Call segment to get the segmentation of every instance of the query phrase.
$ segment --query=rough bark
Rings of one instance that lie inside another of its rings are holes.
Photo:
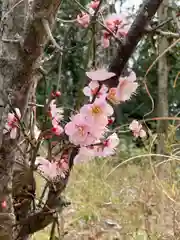
[[[7,95],[13,106],[19,108],[24,115],[27,107],[27,102],[30,88],[32,84],[32,77],[37,66],[36,65],[43,51],[44,45],[46,43],[47,37],[46,32],[42,24],[42,19],[45,18],[49,21],[49,25],[52,26],[54,22],[55,18],[60,2],[59,0],[34,0],[33,3],[32,9],[27,15],[27,5],[28,1],[10,0],[8,1],[4,1],[3,4],[1,27],[0,56],[0,88],[1,92],[0,97],[0,134],[1,145],[0,152],[0,168],[1,166],[0,177],[1,182],[0,189],[0,203],[5,200],[7,203],[7,208],[2,208],[0,205],[0,239],[9,240],[13,239],[12,225],[14,224],[14,216],[12,204],[12,181],[13,169],[15,158],[15,150],[18,140],[10,140],[7,136],[3,135],[4,121],[6,119],[8,110]],[[28,16],[28,20],[24,18]],[[17,2],[18,4],[14,7]]]
[[[13,146],[15,141],[10,140],[6,137],[3,137],[3,132],[4,124],[7,114],[8,110],[7,99],[5,96],[7,92],[12,93],[12,80],[14,76],[18,69],[20,69],[19,53],[18,45],[15,38],[23,34],[24,25],[24,2],[20,3],[18,7],[18,13],[15,8],[14,11],[10,12],[12,8],[18,1],[6,0],[8,1],[3,1],[2,8],[2,17],[0,33],[1,37],[0,46],[0,106],[0,146],[0,182],[1,180],[0,189],[0,204],[4,201],[8,202],[7,203],[7,208],[2,208],[1,204],[0,207],[0,239],[5,240],[9,240],[13,239],[13,230],[12,226],[15,220],[14,215],[12,203],[12,179],[13,165],[15,158],[15,154]],[[13,21],[11,17],[11,14],[15,17]],[[4,17],[5,13],[7,17]]]
[[[168,74],[169,72],[167,58],[167,54],[165,54],[159,59],[158,66],[158,96],[157,111],[157,115],[161,117],[168,117]],[[157,153],[160,154],[164,154],[165,150],[164,148],[165,146],[165,139],[167,131],[168,125],[168,121],[159,121],[158,124],[157,128],[158,138]],[[168,17],[168,5],[169,1],[168,0],[164,0],[163,4],[160,7],[158,13],[159,21],[161,22],[165,21]],[[159,54],[162,54],[168,47],[168,41],[166,37],[164,36],[160,36],[158,46],[159,50]]]

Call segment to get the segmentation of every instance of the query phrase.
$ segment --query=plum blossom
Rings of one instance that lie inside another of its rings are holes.
[[[77,15],[77,21],[82,27],[87,28],[90,22],[90,15],[88,13],[82,12],[81,13]]]
[[[128,77],[120,77],[119,79],[119,83],[117,87],[116,96],[117,99],[121,102],[122,102],[126,101],[130,99],[133,93],[135,93],[136,90],[138,86],[138,84],[139,83],[135,82],[136,78],[136,76],[134,72],[132,71]]]
[[[96,147],[95,155],[98,156],[100,156],[105,157],[110,156],[114,154],[117,147],[119,143],[119,139],[116,133],[114,133],[107,138],[107,139],[102,142],[102,144]]]
[[[37,157],[35,162],[35,166],[36,164],[38,170],[47,178],[50,180],[54,180],[59,176],[63,178],[65,178],[65,172],[67,172],[67,168],[68,168],[67,164],[65,165],[63,160],[63,165],[58,162],[57,161],[51,162],[48,160],[42,157]]]
[[[105,69],[97,69],[99,70],[88,72],[86,72],[87,77],[91,79],[93,81],[104,81],[110,79],[110,78],[115,76],[116,74],[112,72],[109,72]]]
[[[62,115],[58,108],[57,107],[55,101],[55,99],[53,99],[50,103],[50,112],[52,119],[52,127],[53,125],[52,131],[54,134],[58,136],[62,134],[64,130],[63,129],[60,125],[60,121],[62,117]]]
[[[79,113],[71,117],[71,121],[65,125],[65,132],[69,137],[70,142],[74,143],[72,144],[83,146],[92,144],[95,141],[100,138],[103,133],[103,129],[104,130],[101,126],[97,125],[92,127],[92,122],[90,118],[88,118],[84,115]]]
[[[64,132],[63,128],[59,125],[58,124],[54,124],[52,130],[52,131],[55,135],[59,136]]]
[[[50,109],[50,114],[52,118],[56,117],[57,113],[57,108],[56,101],[54,98],[50,103],[49,105]]]
[[[6,208],[7,207],[7,203],[6,200],[5,200],[1,202],[1,206],[2,208]]]
[[[56,101],[54,98],[50,103],[49,105],[50,109],[50,116],[52,119],[55,118],[62,119],[63,117],[63,108],[57,108]]]
[[[138,122],[139,121],[133,120],[131,124],[130,123],[129,128],[133,133],[133,134],[136,138],[139,137],[144,138],[146,136],[146,132],[142,129],[142,125]]]
[[[107,93],[107,98],[111,103],[115,104],[119,104],[120,102],[120,101],[117,96],[116,93],[117,95],[117,88],[110,88],[108,94]]]
[[[125,37],[129,29],[129,24],[125,15],[121,14],[120,15],[116,14],[112,14],[107,17],[105,21],[105,25],[113,34],[114,35],[118,38]],[[102,42],[102,46],[105,48],[109,47],[110,41],[110,39],[112,35],[109,31],[103,31]]]
[[[88,118],[92,119],[92,122],[96,125],[106,126],[108,123],[108,116],[111,116],[113,113],[113,109],[111,105],[107,103],[106,98],[106,96],[101,96],[103,97],[97,98],[95,99],[94,103],[85,105],[80,109],[80,113],[85,115],[89,117]]]
[[[88,6],[89,7],[95,10],[96,8],[97,10],[98,5],[99,7],[100,1],[98,0],[93,0],[95,1],[91,1]]]
[[[9,132],[10,133],[10,137],[11,139],[15,139],[17,135],[18,124],[18,120],[22,119],[21,118],[21,114],[19,109],[17,108],[14,109],[15,113],[8,113],[7,121],[5,125],[5,129],[3,131],[4,135],[5,134]]]
[[[83,92],[85,96],[88,96],[90,101],[92,101],[93,97],[97,94],[97,97],[99,97],[105,94],[106,94],[106,93],[108,90],[108,88],[103,84],[100,89],[98,93],[98,90],[100,86],[98,82],[99,81],[91,81],[88,86],[84,87]]]

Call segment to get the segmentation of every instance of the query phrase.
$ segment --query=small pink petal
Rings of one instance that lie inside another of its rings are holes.
[[[113,78],[116,74],[112,72],[108,72],[108,71],[104,69],[102,69],[98,70],[89,72],[86,72],[87,77],[91,79],[93,81],[104,81],[111,78],[112,76]]]
[[[59,125],[55,125],[57,126],[54,126],[52,130],[55,135],[60,136],[63,132],[64,131],[62,127]]]
[[[90,18],[89,14],[88,14],[84,12],[80,13],[82,14],[78,14],[77,18],[77,22],[83,27],[87,28],[89,24],[90,20]]]
[[[142,138],[146,137],[146,133],[142,128],[140,131],[140,134],[139,134],[141,138]]]
[[[99,84],[98,81],[91,81],[89,84],[89,86],[92,90],[95,89],[99,88]]]
[[[90,88],[87,86],[83,88],[83,92],[85,96],[91,97],[92,93]]]

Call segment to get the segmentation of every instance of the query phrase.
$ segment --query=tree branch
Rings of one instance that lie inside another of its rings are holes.
[[[115,57],[112,61],[109,67],[109,71],[112,72],[116,73],[116,77],[113,78],[105,82],[109,87],[113,87],[117,86],[119,76],[121,75],[124,68],[127,62],[131,56],[140,40],[141,40],[143,36],[146,32],[145,28],[149,23],[152,18],[155,14],[158,8],[163,1],[164,0],[145,0],[142,6],[139,10],[138,14],[135,19],[129,30],[127,35],[124,40],[124,41],[119,47],[117,51],[117,53]]]

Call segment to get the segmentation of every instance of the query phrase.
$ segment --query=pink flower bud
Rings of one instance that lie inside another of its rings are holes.
[[[56,91],[55,94],[56,98],[57,97],[61,96],[61,92],[60,91]]]
[[[5,201],[1,202],[1,206],[2,208],[6,208],[7,206],[7,202],[4,200]]]

